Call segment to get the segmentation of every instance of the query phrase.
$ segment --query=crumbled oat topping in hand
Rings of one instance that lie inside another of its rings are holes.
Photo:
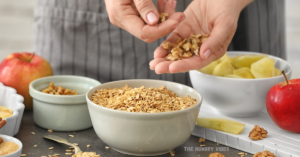
[[[222,154],[217,152],[216,153],[212,153],[208,156],[211,157],[226,157]]]
[[[71,157],[101,157],[98,153],[98,155],[94,152],[80,152],[75,154]]]
[[[64,87],[58,86],[54,86],[54,84],[52,81],[47,88],[41,91],[44,93],[56,95],[75,95],[77,94],[77,90],[71,91],[73,90],[67,89],[62,88]]]
[[[159,22],[161,23],[165,21],[166,19],[167,21],[168,13],[160,13],[159,16]]]
[[[202,44],[209,36],[209,34],[205,35],[200,34],[196,35],[195,34],[191,34],[189,38],[185,39],[178,38],[176,41],[176,43],[172,43],[168,41],[164,41],[162,45],[163,48],[167,50],[169,54],[168,55],[166,58],[168,60],[172,60],[172,61],[184,59],[182,58],[189,58],[195,55],[199,56],[200,48]]]
[[[253,157],[276,157],[274,154],[269,151],[265,150],[267,151],[259,152],[253,155]]]
[[[178,97],[175,93],[163,86],[159,88],[152,88],[154,87],[147,88],[143,86],[139,88],[132,88],[127,85],[121,88],[107,89],[102,89],[98,90],[93,94],[92,98],[92,102],[101,106],[109,108],[116,110],[131,112],[148,113],[156,113],[165,112],[176,111],[188,108],[193,106],[197,104],[196,100],[190,97],[189,95],[185,97]]]
[[[266,138],[268,133],[266,129],[265,131],[265,129],[260,127],[257,125],[255,125],[253,129],[252,130],[251,132],[250,130],[249,137],[253,140],[263,140],[261,139]]]

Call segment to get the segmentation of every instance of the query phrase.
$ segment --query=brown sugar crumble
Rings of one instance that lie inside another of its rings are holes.
[[[261,139],[266,138],[268,133],[266,129],[265,131],[265,129],[260,127],[257,125],[255,125],[253,129],[252,130],[251,132],[250,130],[249,137],[253,140],[263,140]]]
[[[13,142],[8,141],[4,141],[4,142],[0,144],[0,156],[2,156],[10,154],[15,152],[19,149],[19,145]]]
[[[226,157],[222,154],[217,152],[216,153],[212,153],[208,156],[211,157]]]
[[[159,22],[161,23],[165,21],[166,19],[167,21],[168,13],[160,13],[159,16]]]
[[[253,157],[276,157],[274,154],[269,151],[266,150],[262,152],[259,152],[253,155]]]
[[[197,104],[196,100],[190,97],[189,95],[185,97],[178,97],[175,93],[163,86],[159,88],[152,88],[154,87],[147,88],[143,86],[139,88],[133,88],[126,85],[125,87],[110,89],[103,89],[97,90],[94,94],[93,92],[92,101],[94,103],[104,107],[109,108],[116,110],[129,112],[148,113],[157,113],[175,111],[182,110],[193,106]]]
[[[177,38],[176,43],[172,43],[168,41],[164,41],[162,45],[163,48],[168,51],[169,55],[165,58],[168,60],[177,61],[175,60],[180,60],[184,58],[189,58],[193,56],[194,55],[200,56],[200,48],[202,44],[209,36],[209,34],[205,35],[200,34],[196,35],[195,34],[191,34],[187,39]]]
[[[41,91],[44,93],[56,95],[77,95],[77,90],[71,91],[73,90],[67,89],[62,88],[64,87],[58,86],[54,86],[54,84],[52,81],[47,88]]]

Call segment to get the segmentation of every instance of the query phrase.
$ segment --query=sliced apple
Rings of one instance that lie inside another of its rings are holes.
[[[280,72],[282,71],[276,68],[275,69],[275,76],[279,76],[283,73]]]
[[[239,78],[244,79],[244,78],[234,74],[227,74],[229,75],[224,75],[224,77],[233,78]]]
[[[242,55],[239,55],[231,58],[231,62],[233,63]]]
[[[253,63],[258,61],[263,58],[267,57],[267,55],[243,55],[234,60],[233,65],[235,68],[239,68],[246,67],[250,68]]]
[[[230,120],[217,118],[198,118],[197,121],[197,125],[205,128],[209,128],[211,129],[218,130],[226,132],[235,134],[239,134],[244,130],[245,126],[245,124],[238,122]]]
[[[251,65],[251,71],[255,78],[265,78],[274,77],[275,75],[275,62],[272,58],[266,57],[256,62]]]
[[[233,74],[234,67],[232,65],[229,60],[226,60],[220,63],[215,67],[213,71],[213,75],[218,76],[222,76],[230,74]]]
[[[252,73],[251,74],[250,68],[246,67],[242,67],[244,68],[237,69],[233,71],[233,74],[239,76],[243,78],[250,79],[254,79],[255,78]]]
[[[220,63],[227,60],[231,61],[231,58],[225,53],[222,57],[217,60],[218,63]]]
[[[214,69],[218,64],[218,62],[216,61],[212,62],[210,64],[203,68],[199,70],[201,72],[212,75]]]

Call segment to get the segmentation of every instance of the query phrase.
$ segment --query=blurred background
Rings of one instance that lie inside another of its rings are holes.
[[[32,44],[33,36],[33,20],[34,7],[37,0],[0,0],[0,62],[8,55],[14,52],[27,51],[32,51],[33,43]],[[287,54],[287,59],[292,66],[293,70],[292,78],[300,78],[300,9],[300,0],[286,0],[286,32]]]

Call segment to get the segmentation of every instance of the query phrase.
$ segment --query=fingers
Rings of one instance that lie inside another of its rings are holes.
[[[2,120],[1,122],[0,120],[0,129],[6,124],[6,120]]]
[[[149,64],[151,70],[155,70],[155,66],[160,63],[166,61],[166,59],[164,58],[160,58],[152,60]]]
[[[155,6],[152,0],[134,0],[135,5],[138,11],[144,20],[148,25],[156,25],[159,20],[159,15],[158,11]]]
[[[163,11],[164,13],[168,13],[169,17],[170,16],[175,13],[175,9],[177,4],[177,1],[174,0],[170,0],[166,2],[165,7]]]
[[[157,0],[157,4],[159,13],[165,12],[164,11],[165,5],[167,1],[168,0]]]
[[[230,42],[233,36],[232,35],[236,30],[237,25],[237,21],[229,18],[225,18],[215,25],[210,34],[210,35],[201,46],[200,53],[200,55],[203,60],[207,59],[210,55],[220,49],[220,47],[224,45],[224,43],[227,43],[229,45]],[[230,39],[227,37],[231,37]]]
[[[126,16],[121,22],[125,29],[135,36],[148,43],[152,42],[158,39],[167,35],[171,32],[178,27],[180,19],[184,17],[184,14],[180,13],[176,13],[171,16],[173,17],[169,19],[158,25],[153,26],[145,25],[137,16],[131,15]],[[136,23],[133,25],[131,24]]]

